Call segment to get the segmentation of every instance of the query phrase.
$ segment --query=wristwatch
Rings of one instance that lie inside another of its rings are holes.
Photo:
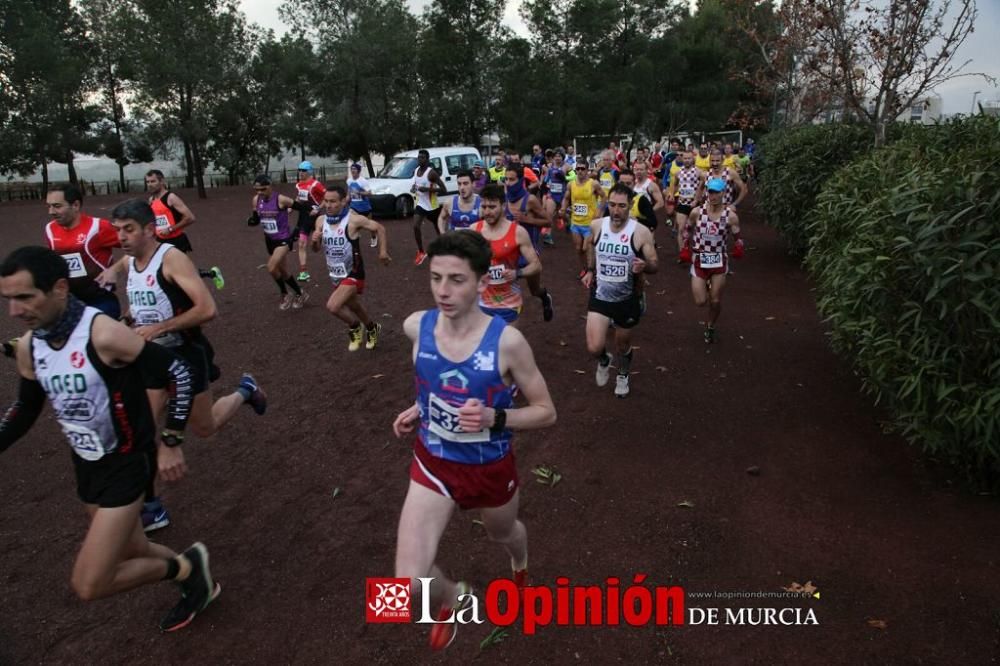
[[[506,425],[506,410],[502,408],[494,408],[495,413],[493,425],[489,428],[491,432],[500,432],[504,430]]]
[[[171,448],[179,446],[184,443],[184,438],[183,434],[177,433],[172,433],[164,430],[161,434],[161,440],[164,445]]]

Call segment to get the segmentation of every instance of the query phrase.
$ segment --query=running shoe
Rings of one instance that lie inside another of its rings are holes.
[[[551,233],[542,236],[542,240],[544,245],[550,246],[554,246],[555,242],[553,237]]]
[[[616,386],[614,392],[615,396],[619,398],[624,398],[628,396],[630,392],[630,388],[629,375],[618,374],[616,380]]]
[[[372,350],[377,346],[382,326],[381,324],[376,322],[373,328],[366,330],[367,336],[365,347],[368,350]]]
[[[602,359],[598,363],[597,369],[595,375],[595,379],[597,386],[602,387],[608,383],[610,371],[610,357],[605,353]]]
[[[415,256],[414,261],[414,265],[419,266],[423,264],[427,257],[426,253],[422,251],[418,251]]]
[[[247,391],[249,395],[244,401],[249,404],[258,415],[262,415],[266,412],[267,406],[267,396],[263,389],[258,385],[254,377],[248,373],[244,373],[241,377],[238,388]]]
[[[302,309],[304,305],[309,299],[309,293],[304,291],[302,293],[297,295],[293,297],[292,306],[293,309]]]
[[[300,282],[308,282],[311,278],[311,276],[305,269],[301,270],[296,279]]]
[[[360,349],[364,335],[364,328],[360,323],[355,327],[348,330],[350,342],[349,343],[348,350],[352,352]]]
[[[218,266],[213,266],[210,270],[212,280],[216,289],[221,291],[225,285],[225,280],[223,274],[221,270]]]
[[[452,622],[433,624],[428,642],[432,650],[438,651],[443,650],[453,643],[457,633],[458,622]],[[451,605],[443,604],[436,618],[439,622],[450,619],[458,611],[472,604],[472,597],[468,596],[471,592],[471,585],[461,580],[457,585],[456,601]]]
[[[378,246],[378,240],[377,236],[372,236],[370,242],[370,247],[373,248],[377,248]]]
[[[160,629],[166,633],[185,628],[190,622],[221,594],[221,586],[212,580],[209,565],[209,556],[207,548],[202,543],[195,543],[182,554],[191,563],[191,571],[187,579],[178,582],[181,592],[181,598],[177,605],[160,621]]]
[[[554,314],[553,299],[551,293],[546,289],[545,295],[541,297],[543,309],[543,320],[546,322],[550,322],[553,318]]]
[[[529,585],[528,571],[526,567],[525,569],[513,570],[512,577],[518,589],[522,589]]]
[[[714,343],[716,340],[716,332],[714,328],[710,326],[705,329],[704,336],[705,343],[710,344]]]
[[[156,497],[149,502],[144,502],[141,514],[142,525],[145,532],[151,532],[169,526],[170,522],[169,513],[163,505],[160,497]]]
[[[279,305],[279,309],[283,311],[290,309],[292,302],[292,296],[286,293],[282,295],[280,301]]]

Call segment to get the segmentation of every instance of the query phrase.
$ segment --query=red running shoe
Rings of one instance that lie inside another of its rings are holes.
[[[446,623],[434,624],[431,629],[429,640],[429,645],[432,650],[437,651],[444,650],[453,643],[457,634],[458,621],[453,621]],[[457,584],[458,589],[455,602],[451,605],[443,604],[435,619],[440,622],[447,620],[460,610],[469,606],[472,602],[471,597],[462,597],[471,593],[472,587],[467,583],[460,580]]]

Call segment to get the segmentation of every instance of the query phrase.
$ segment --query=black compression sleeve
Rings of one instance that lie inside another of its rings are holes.
[[[169,430],[182,431],[186,425],[193,403],[193,379],[191,367],[181,358],[158,344],[147,342],[136,361],[144,374],[164,384],[172,379],[175,389],[170,395],[165,426]]]
[[[8,409],[0,420],[0,453],[7,449],[30,429],[43,409],[46,397],[44,390],[38,381],[26,379],[21,377],[18,398]]]

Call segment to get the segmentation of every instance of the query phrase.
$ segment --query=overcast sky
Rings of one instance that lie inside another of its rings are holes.
[[[958,63],[971,59],[972,63],[963,71],[972,72],[983,72],[1000,80],[1000,50],[995,42],[1000,34],[1000,0],[977,0],[979,14],[974,33],[967,39],[954,60]],[[977,100],[1000,100],[1000,87],[977,77],[964,77],[949,82],[935,91],[943,97],[943,113],[970,113],[974,92],[981,91]],[[282,0],[240,0],[243,9],[250,20],[281,34],[285,31],[278,14],[278,8]],[[519,0],[508,0],[504,20],[518,35],[527,36],[528,32],[518,14]],[[427,3],[427,0],[407,0],[412,11],[419,13]]]

